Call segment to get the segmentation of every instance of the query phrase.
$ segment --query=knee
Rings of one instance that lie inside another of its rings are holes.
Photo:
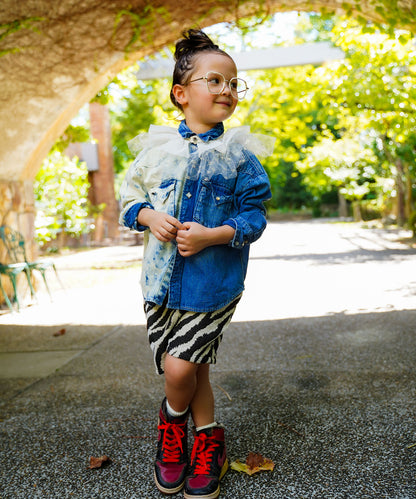
[[[196,365],[190,362],[179,359],[174,358],[170,356],[166,357],[164,372],[165,370],[165,379],[166,383],[178,389],[191,386],[196,383]]]

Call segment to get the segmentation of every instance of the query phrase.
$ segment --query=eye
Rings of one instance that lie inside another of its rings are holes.
[[[206,80],[211,84],[216,84],[216,85],[220,84],[221,81],[219,76],[211,76]]]

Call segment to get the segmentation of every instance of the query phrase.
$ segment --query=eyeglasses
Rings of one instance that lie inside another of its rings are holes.
[[[203,77],[197,78],[188,82],[191,83],[201,80],[206,80],[208,91],[212,94],[221,94],[224,90],[227,83],[231,93],[231,94],[235,99],[241,100],[245,98],[248,89],[246,81],[240,78],[234,77],[227,81],[224,76],[220,73],[210,71]]]

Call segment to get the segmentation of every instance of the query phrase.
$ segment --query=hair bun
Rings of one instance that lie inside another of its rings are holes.
[[[203,31],[195,29],[190,29],[182,33],[183,38],[177,42],[174,56],[176,60],[192,55],[197,52],[208,50],[214,51],[219,49],[218,45],[214,44],[213,42]]]

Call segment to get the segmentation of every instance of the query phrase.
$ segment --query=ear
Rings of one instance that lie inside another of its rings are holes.
[[[187,96],[186,87],[182,85],[178,84],[175,84],[172,89],[172,92],[177,102],[182,106],[187,103]]]

